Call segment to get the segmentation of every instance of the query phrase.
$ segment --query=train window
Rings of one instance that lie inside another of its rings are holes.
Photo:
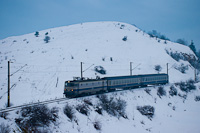
[[[74,84],[72,83],[67,83],[64,85],[69,86],[74,86]]]
[[[109,81],[108,84],[111,85],[111,81]]]

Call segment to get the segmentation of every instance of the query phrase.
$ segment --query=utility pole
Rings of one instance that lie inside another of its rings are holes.
[[[170,63],[167,63],[167,76],[168,74],[168,64]]]
[[[8,61],[8,100],[7,107],[10,107],[10,90],[12,87],[10,89],[10,76],[14,75],[16,73],[26,66],[28,65],[26,64],[22,67],[12,74],[10,74],[10,63],[14,63],[10,61]]]
[[[130,74],[132,77],[132,62],[130,62]]]
[[[194,69],[194,74],[195,78],[194,76],[195,82],[197,81],[196,74],[196,69]]]
[[[81,81],[83,79],[83,75],[82,66],[83,62],[81,62]]]
[[[10,107],[10,61],[8,61],[8,100],[7,107]]]
[[[194,68],[194,81],[196,82],[197,81],[196,74],[196,63],[195,61]]]

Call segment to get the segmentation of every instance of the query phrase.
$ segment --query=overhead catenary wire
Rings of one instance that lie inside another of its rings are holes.
[[[28,65],[26,64],[23,66],[18,70],[9,76],[12,76],[16,73],[18,72],[26,66]]]

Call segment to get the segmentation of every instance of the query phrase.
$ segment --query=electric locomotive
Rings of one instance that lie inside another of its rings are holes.
[[[65,81],[64,90],[64,94],[65,96],[70,98],[75,97],[86,95],[103,93],[104,92],[114,91],[118,88],[123,89],[137,88],[143,86],[153,85],[166,84],[170,81],[169,80],[168,74],[148,74],[146,75],[140,75],[122,76],[110,77],[106,77],[99,79],[95,79],[79,80]]]

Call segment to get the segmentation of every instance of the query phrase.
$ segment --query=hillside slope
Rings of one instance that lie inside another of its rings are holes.
[[[155,65],[160,65],[162,69],[160,73],[167,73],[167,63],[169,63],[169,75],[170,83],[162,88],[167,92],[162,96],[158,95],[158,90],[161,86],[152,86],[130,90],[108,93],[104,95],[108,100],[113,102],[106,111],[105,102],[102,102],[100,96],[90,96],[83,98],[69,99],[68,101],[49,104],[48,107],[54,109],[54,114],[56,121],[51,122],[48,126],[43,125],[37,129],[43,132],[66,132],[75,133],[79,132],[88,133],[93,133],[98,132],[109,133],[113,132],[120,133],[130,133],[134,132],[145,133],[170,133],[174,133],[181,132],[186,133],[191,132],[196,133],[200,132],[199,124],[200,120],[198,116],[200,109],[200,83],[195,84],[197,90],[192,90],[188,93],[181,91],[181,87],[173,82],[185,81],[194,77],[193,68],[187,61],[181,60],[177,61],[170,56],[169,53],[177,53],[181,55],[189,55],[194,56],[193,52],[186,46],[171,42],[148,37],[150,36],[136,27],[125,23],[117,22],[96,22],[92,23],[86,23],[50,29],[39,32],[38,38],[32,33],[20,36],[7,38],[0,41],[0,108],[5,108],[7,101],[7,64],[10,59],[11,63],[11,102],[13,106],[34,102],[63,97],[64,81],[73,79],[73,77],[80,77],[80,62],[83,62],[84,77],[94,78],[99,77],[113,76],[130,75],[130,62],[132,62],[133,74],[149,74],[158,73],[155,69]],[[0,114],[0,129],[7,128],[8,124],[12,132],[21,132],[15,120],[23,120],[26,124],[32,113],[28,113],[28,117],[24,117],[20,111],[13,111],[8,114]],[[146,116],[141,114],[138,109],[144,106],[149,106],[154,109],[148,111]],[[94,70],[94,66],[101,66],[105,68],[107,74],[103,75]],[[67,105],[67,109],[72,106],[73,118],[71,119],[65,115],[64,111]],[[170,94],[171,87],[178,91],[175,96]],[[87,111],[86,115],[80,111],[80,107],[85,107]],[[45,34],[51,38],[47,44],[44,40]],[[185,67],[185,72],[181,72],[180,67]],[[111,111],[113,105],[118,108]],[[46,110],[42,109],[43,115]],[[32,127],[28,124],[27,128]],[[123,40],[124,37],[128,39]],[[57,114],[55,110],[58,110]]]
[[[107,76],[111,76],[130,75],[130,62],[133,62],[133,74],[146,74],[157,73],[154,68],[156,64],[162,67],[161,73],[166,73],[166,64],[169,63],[169,72],[170,82],[176,82],[182,80],[186,80],[194,77],[192,68],[187,61],[180,61],[178,62],[169,56],[166,51],[179,52],[190,54],[194,53],[186,46],[167,41],[166,45],[164,40],[159,40],[155,38],[151,38],[145,33],[136,27],[125,23],[117,22],[95,22],[93,23],[85,23],[39,31],[39,36],[37,37],[32,33],[25,35],[14,37],[10,37],[0,41],[0,97],[1,101],[0,108],[5,107],[7,96],[7,64],[8,60],[12,61],[11,66],[11,104],[16,105],[32,102],[63,97],[63,91],[64,81],[73,79],[73,77],[80,77],[80,62],[83,62],[84,77],[95,78],[98,76],[102,77]],[[106,75],[102,75],[94,71],[94,66],[103,66],[107,72]],[[189,68],[184,75],[174,67],[183,64]],[[47,44],[44,40],[46,32],[51,39]],[[126,41],[121,40],[125,37],[127,37]]]

